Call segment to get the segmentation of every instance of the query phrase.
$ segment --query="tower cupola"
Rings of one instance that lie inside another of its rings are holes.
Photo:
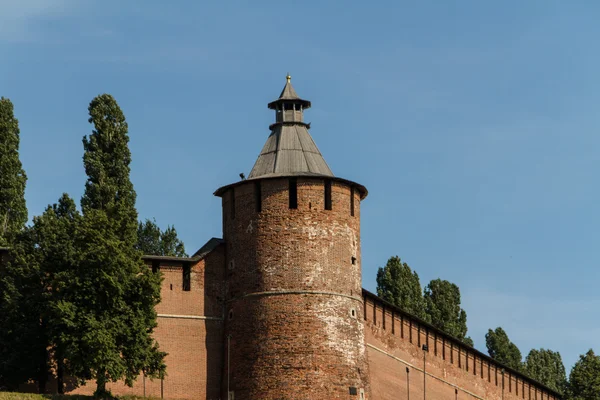
[[[291,77],[288,73],[286,83],[278,99],[268,104],[268,108],[275,110],[276,114],[276,122],[270,125],[271,133],[249,175],[249,179],[283,176],[293,176],[306,175],[334,177],[334,176],[309,133],[310,124],[305,123],[303,114],[305,110],[311,107],[311,102],[300,98],[291,84]]]

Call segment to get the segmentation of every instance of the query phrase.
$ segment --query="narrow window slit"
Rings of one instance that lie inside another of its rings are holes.
[[[332,185],[330,180],[326,180],[325,182],[324,193],[325,206],[325,210],[332,210],[332,195],[331,191],[332,189]]]
[[[290,178],[289,183],[289,208],[292,209],[296,209],[298,208],[297,187],[297,179],[295,178]]]

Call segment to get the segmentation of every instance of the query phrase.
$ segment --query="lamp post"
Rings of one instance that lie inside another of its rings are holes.
[[[410,398],[410,384],[409,375],[410,371],[409,367],[406,367],[407,379],[407,400],[411,399]]]
[[[424,378],[423,383],[424,381],[424,395],[423,399],[426,400],[426,354],[429,350],[427,345],[425,344],[422,345],[423,355],[423,363],[424,367],[423,368]]]
[[[502,400],[504,400],[504,391],[505,383],[504,376],[505,372],[504,368],[501,369],[502,381]]]

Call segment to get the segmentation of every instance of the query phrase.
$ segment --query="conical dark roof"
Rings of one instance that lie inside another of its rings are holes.
[[[291,78],[288,74],[286,83],[278,100],[269,104],[269,108],[275,108],[280,113],[285,113],[275,124],[271,125],[271,132],[256,162],[249,175],[249,179],[263,177],[307,175],[334,177],[333,174],[317,147],[308,130],[309,125],[303,122],[302,118],[287,120],[285,112],[300,113],[300,116],[310,102],[299,97],[291,84]]]
[[[268,104],[269,109],[275,109],[285,103],[302,105],[303,110],[311,107],[311,102],[307,100],[301,99],[296,92],[291,83],[291,76],[288,74],[286,77],[286,83],[278,99]]]

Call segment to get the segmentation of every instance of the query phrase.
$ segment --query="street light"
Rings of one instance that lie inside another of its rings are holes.
[[[410,385],[409,374],[410,370],[409,367],[406,367],[407,379],[407,400],[411,399],[410,398]]]
[[[504,389],[505,385],[504,376],[505,372],[504,368],[501,369],[502,381],[502,400],[504,399]]]
[[[427,344],[423,344],[422,346],[423,354],[423,361],[424,369],[423,367],[424,379],[424,395],[423,399],[426,400],[426,354],[429,350]]]

